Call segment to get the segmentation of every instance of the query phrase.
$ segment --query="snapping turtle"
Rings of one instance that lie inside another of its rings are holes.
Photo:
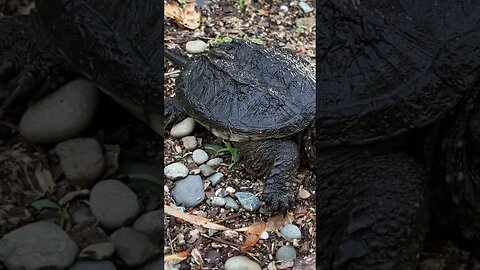
[[[148,123],[159,133],[163,133],[163,85],[162,6],[160,1],[149,0],[145,1],[53,0],[36,0],[37,15],[0,18],[0,33],[8,38],[0,41],[0,81],[15,89],[2,105],[2,110],[22,96],[42,85],[47,89],[61,75],[81,74],[97,84],[99,88],[139,118]],[[295,135],[312,152],[312,129],[315,107],[315,79],[307,63],[294,56],[287,56],[276,49],[265,49],[249,43],[235,41],[215,48],[209,56],[202,56],[188,63],[179,79],[177,90],[178,103],[166,101],[166,113],[170,120],[174,119],[170,113],[181,106],[183,112],[193,116],[218,136],[238,142],[240,153],[254,160],[253,165],[268,175],[263,198],[269,203],[273,211],[285,210],[291,206],[294,200],[293,191],[288,187],[300,162],[298,146],[291,138]]]
[[[480,223],[480,121],[479,89],[480,59],[480,2],[436,0],[414,1],[407,0],[389,1],[349,1],[326,0],[317,2],[317,48],[319,77],[317,86],[316,139],[317,207],[318,218],[317,269],[415,269],[420,251],[431,223],[478,231]]]
[[[300,162],[299,145],[293,140],[298,139],[304,149],[300,149],[304,155],[306,163],[314,158],[314,149],[311,144],[315,110],[315,81],[314,74],[306,61],[273,47],[264,47],[251,42],[236,39],[232,41],[214,46],[210,51],[191,60],[167,49],[165,55],[175,63],[184,67],[176,82],[175,98],[165,97],[165,114],[167,123],[173,122],[180,114],[190,115],[218,137],[235,142],[240,155],[252,161],[253,166],[266,176],[266,184],[261,198],[267,202],[272,212],[287,210],[293,205],[294,197],[289,184],[294,177]]]
[[[0,88],[14,89],[2,103],[0,111],[4,111],[14,102],[23,97],[29,97],[33,91],[46,91],[76,75],[82,75],[96,83],[99,88],[140,119],[146,122],[162,135],[163,128],[163,90],[163,22],[161,16],[164,7],[160,1],[149,0],[145,1],[53,0],[36,0],[36,13],[20,16],[8,16],[0,18]]]

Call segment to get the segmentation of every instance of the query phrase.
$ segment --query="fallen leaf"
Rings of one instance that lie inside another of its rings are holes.
[[[191,253],[192,256],[196,264],[201,265],[205,264],[204,263],[200,252],[197,248],[194,248]]]
[[[174,19],[177,24],[191,30],[198,28],[200,24],[201,13],[196,10],[196,2],[187,3],[182,7],[176,2],[171,3],[166,3],[164,7],[164,13],[167,18]]]
[[[266,224],[265,222],[259,222],[250,226],[243,228],[236,229],[236,231],[240,231],[246,233],[245,241],[241,248],[241,252],[245,252],[254,246],[255,246],[264,230],[265,230]]]
[[[90,194],[90,190],[86,189],[82,189],[82,190],[75,191],[67,193],[66,195],[61,198],[58,202],[59,205],[64,206],[69,202],[79,196],[87,196]]]
[[[119,146],[117,145],[109,145],[105,144],[104,146],[103,144],[104,152],[105,169],[101,179],[105,179],[107,178],[113,174],[119,169],[118,158],[121,150]]]
[[[268,231],[277,231],[287,224],[291,224],[293,220],[293,213],[289,212],[286,214],[288,215],[278,214],[272,217],[267,221],[265,230]]]
[[[38,163],[35,169],[35,170],[34,174],[38,184],[42,192],[45,193],[53,188],[55,185],[51,172],[43,167],[41,163]]]
[[[164,269],[178,270],[176,269],[179,269],[175,267],[175,264],[177,264],[186,259],[190,256],[190,253],[189,253],[185,251],[182,252],[170,255],[164,256]]]
[[[188,214],[175,209],[174,208],[167,205],[164,205],[165,214],[167,214],[183,220],[192,224],[203,227],[204,228],[216,230],[221,231],[225,230],[229,230],[230,229],[226,227],[212,222],[208,219],[200,216]]]

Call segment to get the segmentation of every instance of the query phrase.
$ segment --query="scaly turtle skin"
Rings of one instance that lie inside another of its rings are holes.
[[[480,3],[476,1],[425,0],[369,1],[323,0],[317,8],[317,41],[319,78],[317,88],[316,136],[317,208],[318,217],[317,268],[322,270],[335,269],[415,269],[429,223],[446,225],[477,230],[480,223],[480,168],[479,164],[480,120],[478,91],[480,59]]]
[[[254,167],[260,170],[266,177],[266,185],[261,198],[267,202],[272,212],[283,211],[293,206],[294,196],[289,184],[294,177],[300,163],[300,151],[313,158],[313,148],[300,150],[296,139],[305,139],[300,145],[308,147],[308,141],[312,141],[312,135],[315,112],[315,79],[307,61],[272,47],[264,47],[253,43],[239,40],[214,46],[208,53],[198,56],[191,60],[185,59],[169,51],[166,56],[184,67],[176,82],[176,94],[174,99],[166,98],[165,109],[167,123],[172,122],[172,118],[178,117],[178,112],[191,116],[217,136],[235,142],[240,154],[252,162]]]

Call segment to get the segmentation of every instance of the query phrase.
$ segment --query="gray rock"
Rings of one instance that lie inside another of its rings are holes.
[[[164,262],[163,257],[161,257],[157,259],[140,268],[139,270],[157,270],[164,269]]]
[[[226,202],[225,198],[219,197],[213,197],[212,200],[212,205],[218,207],[223,207],[226,203]]]
[[[104,228],[111,230],[119,228],[134,219],[140,212],[140,205],[137,196],[128,186],[121,182],[116,180],[105,180],[96,184],[91,191],[90,198],[90,206],[93,214]]]
[[[204,52],[208,47],[208,44],[201,40],[193,40],[195,41],[190,41],[186,43],[186,51],[189,53],[196,54]]]
[[[227,196],[227,197],[224,198],[226,202],[224,207],[227,209],[231,209],[232,210],[237,211],[239,210],[239,206],[235,200],[235,199],[232,198]]]
[[[301,232],[299,228],[295,225],[291,224],[286,224],[280,231],[280,232],[287,241],[293,242],[294,239],[301,239]]]
[[[197,175],[190,175],[182,180],[178,180],[175,184],[175,187],[171,190],[171,194],[177,203],[177,204],[182,205],[186,207],[193,207],[199,204],[203,201],[205,197],[205,193],[203,189],[203,182],[201,177]]]
[[[74,263],[76,257],[78,252],[78,248],[76,244],[61,227],[53,223],[40,221],[42,222],[32,223],[19,228],[6,234],[0,241],[0,261],[10,270],[26,270],[51,269],[65,269]]]
[[[56,145],[55,150],[60,159],[61,165],[67,179],[71,181],[75,185],[84,188],[89,188],[94,184],[103,173],[105,165],[103,153],[100,145],[96,140],[89,138],[77,138],[62,142]]]
[[[197,138],[194,136],[185,136],[187,137],[183,137],[181,140],[185,149],[188,151],[192,151],[196,149],[198,145]]]
[[[216,250],[209,250],[207,253],[205,258],[207,263],[210,264],[217,264],[218,262],[221,258],[221,253]]]
[[[316,24],[316,20],[315,17],[306,17],[302,18],[299,18],[295,20],[295,21],[297,28],[304,28],[308,30],[312,29],[315,25]]]
[[[244,256],[236,256],[229,258],[225,263],[225,270],[261,270],[261,268],[259,264],[249,259],[248,257]]]
[[[110,241],[114,244],[116,251],[117,256],[130,267],[138,266],[150,259],[153,258],[161,253],[161,249],[157,246],[146,236],[140,233],[129,227],[124,227],[114,232],[110,237]]]
[[[76,137],[82,134],[89,125],[94,115],[98,102],[99,92],[93,83],[89,81],[80,79],[71,81],[53,93],[40,100],[27,109],[20,121],[19,127],[20,133],[30,141],[37,143],[54,143]]]
[[[215,172],[211,167],[205,164],[203,164],[199,166],[200,171],[203,176],[207,177],[211,175]]]
[[[219,197],[223,197],[222,198],[227,196],[229,194],[227,193],[225,188],[220,188],[215,191],[215,196]]]
[[[279,261],[283,261],[294,260],[296,257],[297,256],[296,251],[294,247],[290,245],[286,245],[281,247],[277,250],[277,251],[275,255],[276,260]]]
[[[68,269],[71,270],[117,270],[116,266],[111,262],[109,261],[77,261],[73,266]]]
[[[82,250],[79,255],[79,258],[85,259],[98,260],[103,260],[107,259],[111,257],[115,251],[115,249],[112,243],[106,242],[101,242],[103,243],[98,243],[90,245]]]
[[[192,157],[195,163],[199,165],[205,163],[208,159],[209,158],[207,153],[203,150],[201,149],[197,149],[193,152]]]
[[[211,183],[212,186],[216,186],[219,183],[225,179],[224,174],[219,172],[217,172],[207,178]]]
[[[190,135],[193,131],[195,127],[195,122],[194,118],[188,117],[180,122],[173,126],[170,132],[170,135],[176,138],[181,138]]]
[[[306,13],[309,13],[313,11],[314,10],[310,5],[305,2],[299,2],[298,4],[301,9]]]
[[[259,199],[255,194],[248,192],[236,192],[235,195],[239,201],[243,208],[249,211],[255,211],[259,209],[261,204]]]
[[[179,162],[175,162],[166,166],[164,169],[164,173],[165,177],[174,180],[181,179],[186,177],[187,175],[188,177],[188,169],[183,163]]]
[[[164,216],[163,209],[159,209],[154,211],[148,212],[142,215],[137,219],[133,225],[133,228],[137,231],[149,236],[152,238],[157,239],[163,238],[164,225],[163,220]]]
[[[206,165],[210,166],[211,168],[215,169],[221,165],[222,162],[223,164],[223,159],[218,157],[216,158],[214,158],[207,161]]]

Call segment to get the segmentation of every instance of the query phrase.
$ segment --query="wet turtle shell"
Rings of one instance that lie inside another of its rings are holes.
[[[315,82],[314,73],[306,61],[275,48],[267,48],[254,43],[241,40],[234,40],[219,45],[210,50],[208,54],[202,55],[192,61],[185,66],[177,80],[176,87],[176,96],[185,113],[193,117],[219,137],[235,141],[259,140],[263,139],[284,137],[298,132],[306,128],[314,121],[315,111]]]
[[[431,123],[453,108],[474,86],[478,80],[480,33],[478,29],[480,6],[472,1],[454,3],[447,1],[364,1],[352,4],[347,1],[320,1],[317,31],[319,81],[317,91],[317,145],[322,146],[341,144],[361,144],[389,138]]]

